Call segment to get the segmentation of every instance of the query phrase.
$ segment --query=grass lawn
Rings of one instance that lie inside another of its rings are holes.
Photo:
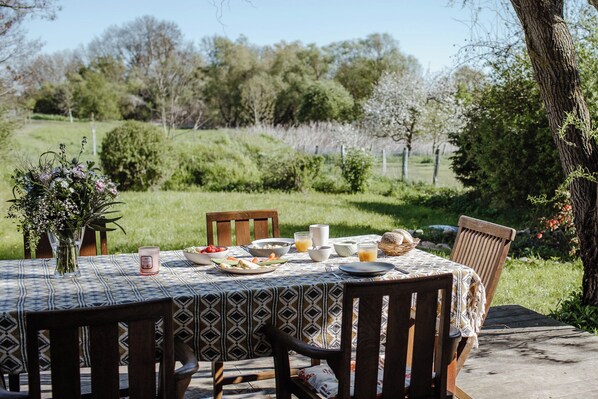
[[[174,191],[122,192],[123,205],[119,207],[123,214],[121,222],[126,231],[126,235],[119,231],[109,232],[109,247],[111,253],[136,251],[140,245],[158,245],[163,249],[179,249],[192,245],[201,245],[206,242],[205,213],[211,211],[269,208],[279,209],[281,236],[291,237],[293,232],[306,229],[311,223],[328,223],[331,227],[331,237],[371,233],[382,233],[396,227],[416,228],[436,224],[456,225],[459,215],[441,208],[425,206],[413,195],[402,195],[400,190],[390,195],[371,193],[358,194],[290,193],[235,193],[190,191],[184,192]],[[530,259],[507,261],[493,304],[519,304],[545,314],[554,309],[559,301],[581,285],[582,268],[580,261],[567,263]],[[35,159],[41,152],[57,148],[58,143],[65,142],[70,150],[76,148],[85,134],[89,139],[88,151],[92,150],[90,123],[75,123],[35,121],[16,131],[10,154],[13,161],[19,153],[26,158]],[[0,221],[0,259],[17,259],[23,256],[22,236],[18,233],[12,220],[2,217]],[[8,178],[14,165],[5,163],[0,172],[0,198],[8,201],[12,196]],[[177,137],[176,141],[195,142],[210,134],[217,136],[223,132],[186,132]],[[104,134],[119,123],[97,123],[98,150]],[[441,182],[454,181],[445,158],[441,163]],[[421,168],[409,166],[413,176],[418,169],[429,171],[434,165],[414,159],[414,164],[421,164]],[[500,215],[500,221],[519,229],[516,218],[510,215]],[[0,200],[0,214],[5,215],[9,204]],[[390,166],[400,168],[400,158],[392,158]]]

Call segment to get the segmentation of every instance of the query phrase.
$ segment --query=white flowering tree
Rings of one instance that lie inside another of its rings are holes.
[[[419,75],[411,73],[385,73],[374,88],[371,96],[364,105],[364,126],[372,134],[379,137],[390,137],[396,141],[403,141],[410,152],[415,136],[420,133],[421,116],[424,111],[426,102],[426,91],[423,79]]]
[[[434,150],[446,138],[448,134],[461,128],[463,124],[463,111],[461,106],[455,98],[455,89],[451,79],[446,75],[440,75],[432,77],[423,77],[417,74],[408,72],[403,74],[391,73],[384,74],[374,88],[371,96],[364,105],[364,124],[366,129],[375,136],[382,137],[389,137],[396,141],[404,142],[410,153],[413,143],[418,137],[425,136],[429,137],[433,143]]]
[[[461,100],[456,97],[457,87],[452,78],[446,74],[440,74],[427,80],[427,97],[425,109],[421,124],[422,133],[425,138],[432,142],[433,153],[442,143],[447,141],[449,135],[453,133],[457,133],[462,130],[465,124],[465,108]]]

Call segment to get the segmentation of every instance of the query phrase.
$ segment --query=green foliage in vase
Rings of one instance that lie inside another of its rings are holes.
[[[49,231],[57,233],[76,230],[85,226],[97,230],[115,230],[104,227],[106,223],[116,223],[121,217],[111,215],[116,212],[110,208],[119,203],[115,201],[118,195],[117,187],[108,177],[104,176],[91,160],[84,164],[79,160],[87,140],[84,137],[79,155],[71,159],[67,157],[65,144],[61,144],[58,152],[50,151],[43,153],[39,158],[37,165],[26,166],[16,169],[12,177],[14,198],[9,201],[11,204],[8,211],[8,217],[16,220],[20,229],[30,236],[30,245],[34,250],[41,236]]]

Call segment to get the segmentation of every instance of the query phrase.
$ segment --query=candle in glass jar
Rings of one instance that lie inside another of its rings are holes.
[[[138,251],[140,264],[140,273],[143,275],[154,275],[159,273],[160,265],[160,251],[159,247],[155,246],[149,246],[145,247],[140,247]]]

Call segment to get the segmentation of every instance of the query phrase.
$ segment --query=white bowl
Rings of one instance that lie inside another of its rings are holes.
[[[228,248],[224,247],[219,248],[227,248],[223,251],[211,253],[198,253],[207,247],[191,247],[183,250],[183,254],[187,259],[196,264],[203,265],[208,265],[212,264],[212,258],[226,258],[229,252]]]
[[[341,241],[343,242],[334,243],[334,247],[337,254],[342,257],[348,257],[354,255],[357,251],[357,242],[355,241]]]
[[[309,248],[308,251],[310,257],[313,261],[318,262],[326,261],[330,256],[332,252],[332,247],[328,246],[320,246],[322,247],[313,248]]]
[[[289,252],[290,246],[289,242],[279,241],[271,241],[269,242],[255,243],[255,242],[251,244],[246,247],[248,252],[252,255],[256,257],[269,257],[273,252],[277,259]],[[276,246],[273,248],[267,248],[270,246]]]

